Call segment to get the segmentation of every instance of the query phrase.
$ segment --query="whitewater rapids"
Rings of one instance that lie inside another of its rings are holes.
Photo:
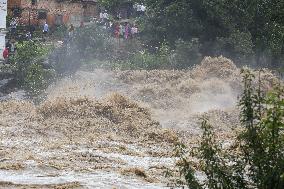
[[[92,70],[83,68],[71,77],[66,77],[55,83],[46,90],[41,102],[38,106],[27,100],[12,98],[0,102],[0,130],[1,134],[0,147],[0,188],[124,188],[166,188],[168,180],[164,175],[168,168],[174,168],[175,159],[172,155],[175,142],[180,141],[190,145],[196,144],[201,133],[199,125],[199,118],[206,115],[216,131],[219,140],[228,141],[234,136],[234,132],[239,126],[238,117],[237,100],[242,90],[240,71],[233,62],[223,57],[215,58],[206,57],[201,64],[190,70],[179,71],[175,70],[165,70],[109,71],[96,69]],[[263,75],[265,88],[271,86],[274,75],[267,70]]]

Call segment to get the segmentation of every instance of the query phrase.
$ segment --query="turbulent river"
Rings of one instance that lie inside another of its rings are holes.
[[[48,88],[42,98],[42,102],[36,105],[29,101],[22,99],[22,92],[11,94],[4,100],[0,101],[0,130],[1,134],[0,143],[0,188],[150,188],[166,188],[169,181],[165,176],[166,169],[174,169],[175,159],[172,155],[175,141],[181,141],[189,145],[195,145],[199,139],[201,132],[199,125],[200,117],[206,115],[217,133],[218,140],[226,142],[231,140],[234,135],[234,130],[238,128],[238,111],[236,107],[237,99],[242,89],[240,71],[231,61],[222,57],[216,58],[207,57],[203,60],[201,64],[190,70],[178,71],[174,70],[132,71],[111,71],[83,68],[72,76],[61,79]],[[273,77],[271,73],[267,72],[264,77],[269,78]]]

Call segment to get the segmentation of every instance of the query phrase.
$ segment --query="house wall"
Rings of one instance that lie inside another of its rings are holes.
[[[19,6],[21,4],[21,0],[8,0],[8,8],[13,8],[11,7]]]
[[[7,8],[7,0],[0,0],[0,29],[6,29],[6,24]]]
[[[1,53],[0,57],[1,61],[3,59],[2,52],[4,51],[5,45],[6,41],[5,43],[6,31],[5,32],[6,28],[6,24],[7,8],[7,0],[0,0],[0,53]]]
[[[51,26],[57,25],[61,23],[67,25],[71,24],[75,25],[79,25],[81,21],[83,21],[85,16],[92,17],[96,17],[98,13],[97,12],[97,7],[96,3],[92,1],[90,2],[82,2],[80,1],[76,2],[72,2],[53,0],[37,0],[37,3],[34,5],[32,5],[30,0],[9,0],[10,4],[9,6],[11,9],[15,6],[20,6],[22,11],[21,16],[19,19],[19,23],[25,25],[29,24],[29,13],[31,18],[30,23],[36,25],[42,25],[46,21]],[[38,19],[38,11],[47,11],[47,19]]]

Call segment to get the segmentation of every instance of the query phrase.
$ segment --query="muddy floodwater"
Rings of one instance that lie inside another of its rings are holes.
[[[120,71],[111,71],[96,69],[83,68],[72,76],[61,79],[48,88],[42,96],[41,103],[35,104],[27,100],[23,99],[23,95],[12,94],[0,102],[0,188],[136,188],[155,189],[166,188],[170,180],[164,176],[168,169],[174,169],[176,159],[173,155],[174,145],[178,140],[188,145],[196,145],[201,133],[199,122],[199,118],[206,115],[216,131],[218,140],[228,142],[234,137],[234,131],[239,127],[236,103],[242,89],[240,71],[230,60],[221,57],[217,58],[205,58],[201,64],[190,70],[179,71],[171,70],[158,70],[146,71],[142,70]],[[264,74],[264,78],[272,78],[272,74],[268,72]],[[269,86],[269,82],[263,84]]]

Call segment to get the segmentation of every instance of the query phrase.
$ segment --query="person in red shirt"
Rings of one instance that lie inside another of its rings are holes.
[[[119,25],[117,22],[115,25],[114,32],[115,38],[119,39],[120,32],[119,31]]]
[[[3,52],[4,64],[8,63],[9,53],[9,49],[6,47]]]

